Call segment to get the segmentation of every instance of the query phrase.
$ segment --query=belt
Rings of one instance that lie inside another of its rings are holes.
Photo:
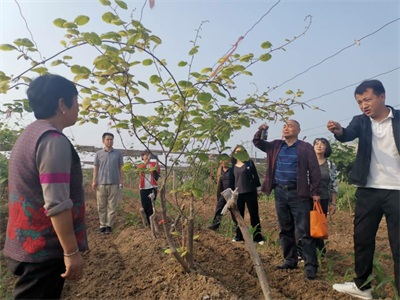
[[[278,185],[275,185],[283,190],[289,191],[291,190],[295,190],[297,189],[297,185],[295,184],[291,184],[287,185],[277,184]]]

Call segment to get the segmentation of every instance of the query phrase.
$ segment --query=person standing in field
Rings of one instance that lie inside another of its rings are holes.
[[[355,162],[350,174],[350,182],[357,185],[354,227],[355,277],[353,282],[347,282],[343,284],[334,284],[332,289],[363,299],[372,299],[372,290],[369,278],[372,273],[376,233],[383,215],[386,220],[390,246],[394,262],[395,285],[398,293],[400,292],[400,167],[400,111],[385,105],[385,90],[383,84],[377,80],[366,80],[355,89],[354,96],[362,114],[354,117],[348,126],[344,129],[338,122],[328,121],[327,127],[339,142],[348,142],[358,138],[358,148]]]
[[[119,199],[121,198],[121,191],[123,184],[123,175],[122,170],[123,160],[123,156],[120,151],[113,148],[114,134],[106,132],[102,136],[102,140],[104,147],[103,149],[96,152],[94,164],[92,187],[96,191],[98,212],[99,216],[100,226],[99,231],[102,233],[108,234],[112,232],[112,227],[114,224],[115,214]]]
[[[215,210],[215,214],[212,223],[208,228],[212,230],[218,230],[221,222],[222,216],[222,211],[226,203],[225,198],[221,194],[224,190],[230,188],[234,191],[234,182],[233,169],[229,166],[230,162],[230,157],[226,154],[220,154],[220,164],[217,170],[217,202]]]
[[[298,261],[297,244],[296,237],[300,242],[305,263],[305,274],[306,278],[312,280],[316,278],[318,266],[315,241],[310,235],[310,219],[309,214],[312,207],[312,201],[320,201],[320,194],[319,189],[321,174],[316,155],[313,148],[310,144],[298,139],[300,131],[300,124],[295,120],[287,120],[282,128],[283,140],[274,140],[270,142],[261,138],[262,134],[268,129],[268,124],[261,125],[255,134],[253,140],[254,145],[262,151],[267,153],[268,167],[262,189],[268,196],[274,188],[275,192],[275,203],[278,220],[280,228],[280,240],[283,251],[284,262],[275,268],[282,270],[297,268]]]
[[[146,215],[147,221],[150,226],[150,217],[154,211],[153,206],[153,202],[156,198],[158,186],[157,182],[160,176],[160,167],[158,163],[150,161],[151,155],[150,151],[143,151],[141,154],[142,161],[137,167],[139,171],[139,183],[140,195],[142,207]],[[152,194],[154,198],[152,202]]]
[[[82,171],[79,157],[71,143],[62,132],[64,128],[74,125],[78,117],[79,105],[77,99],[78,92],[74,83],[59,75],[47,74],[38,77],[31,82],[27,91],[28,102],[37,120],[27,126],[17,140],[11,152],[9,164],[8,186],[9,190],[9,211],[4,252],[7,264],[11,272],[18,277],[13,293],[14,299],[60,299],[65,280],[77,280],[82,276],[83,262],[81,251],[88,250],[85,219],[85,209]]]

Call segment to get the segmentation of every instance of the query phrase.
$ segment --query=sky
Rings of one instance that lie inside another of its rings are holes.
[[[237,52],[242,54],[250,52],[262,54],[260,44],[266,40],[276,46],[301,33],[306,25],[305,16],[312,15],[312,23],[308,32],[282,51],[274,52],[271,60],[258,65],[250,70],[255,76],[238,82],[238,89],[242,95],[253,92],[255,84],[259,91],[278,85],[308,69],[308,71],[271,92],[270,97],[274,99],[284,96],[286,89],[301,90],[305,93],[300,101],[312,100],[308,104],[317,106],[321,110],[296,108],[294,118],[300,122],[302,129],[300,137],[311,143],[317,137],[333,137],[326,129],[327,120],[340,121],[343,126],[347,125],[353,116],[360,113],[353,96],[355,85],[323,97],[319,96],[389,71],[376,79],[383,81],[386,91],[386,103],[393,106],[400,105],[400,69],[390,71],[400,67],[400,20],[396,21],[361,41],[358,45],[348,47],[333,57],[329,57],[363,37],[377,30],[385,24],[400,17],[400,0],[384,0],[366,1],[362,0],[324,1],[282,0],[272,11],[255,26],[238,46]],[[194,69],[201,69],[212,65],[270,8],[278,1],[242,0],[183,0],[179,1],[155,0],[155,7],[151,10],[148,4],[144,7],[142,23],[164,41],[155,54],[167,59],[171,66],[188,59],[187,53],[191,46],[190,41],[195,37],[195,30],[202,21],[208,21],[202,28],[199,53],[194,62]],[[56,18],[72,20],[78,15],[87,15],[92,20],[82,30],[104,32],[110,29],[101,20],[101,15],[108,10],[96,0],[17,0],[42,55],[48,57],[63,48],[59,42],[63,37],[64,31],[51,23]],[[14,0],[0,0],[0,44],[9,43],[20,37],[31,38]],[[72,138],[75,144],[101,146],[101,133],[109,129],[106,121],[97,125],[75,126],[65,129],[65,133]],[[229,142],[231,146],[244,143],[253,156],[262,157],[262,153],[255,151],[251,139],[258,126],[264,122],[261,121],[234,134]],[[12,53],[0,52],[0,69],[9,74],[17,74],[26,68],[25,62],[16,59]],[[72,53],[78,63],[86,63],[93,59],[90,52],[84,49]],[[144,1],[130,1],[125,1],[133,11],[133,18],[139,18]],[[24,89],[4,95],[0,93],[0,103],[24,97]],[[282,123],[270,123],[269,138],[281,138]],[[125,142],[136,149],[142,149],[137,142],[125,136]],[[184,74],[180,67],[172,68],[178,77]],[[24,115],[24,122],[34,121],[33,115]],[[54,73],[68,76],[63,70],[54,69]],[[116,139],[115,147],[122,147],[120,142]],[[312,67],[325,59],[323,63]]]

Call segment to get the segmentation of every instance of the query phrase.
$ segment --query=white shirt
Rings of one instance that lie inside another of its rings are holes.
[[[393,133],[392,120],[394,117],[391,108],[388,115],[384,120],[377,122],[371,118],[372,136],[372,145],[370,169],[367,181],[366,187],[373,188],[396,190],[400,190],[400,156],[396,146]]]

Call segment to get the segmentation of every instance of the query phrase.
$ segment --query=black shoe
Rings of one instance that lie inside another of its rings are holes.
[[[265,240],[265,239],[261,234],[257,234],[255,238],[252,240],[257,243],[264,242]]]
[[[297,269],[297,265],[293,265],[288,263],[284,263],[281,265],[276,266],[276,269],[279,270]]]
[[[316,269],[312,268],[306,268],[305,271],[305,277],[310,280],[312,280],[316,279]]]
[[[107,226],[105,230],[106,235],[107,234],[111,234],[112,232],[112,228],[108,226]]]
[[[100,227],[99,232],[99,233],[103,234],[107,232],[106,231],[107,227]]]
[[[216,231],[217,230],[218,230],[220,224],[212,224],[208,226],[208,229]]]

